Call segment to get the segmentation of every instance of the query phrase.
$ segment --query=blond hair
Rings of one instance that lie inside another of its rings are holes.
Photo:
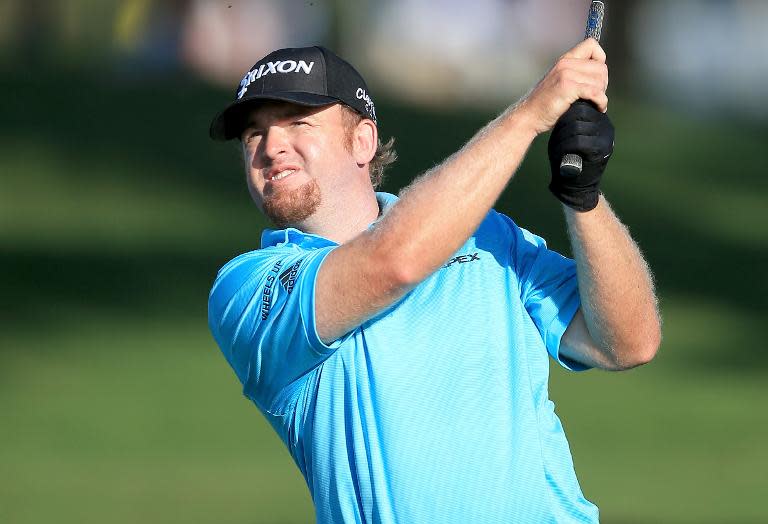
[[[397,154],[394,148],[394,138],[391,137],[387,142],[382,142],[381,138],[378,139],[376,152],[369,165],[369,174],[373,188],[378,188],[383,181],[385,169],[397,160]],[[351,151],[352,145],[353,131],[359,123],[363,120],[363,116],[351,108],[343,104],[338,104],[342,110],[342,118],[346,133],[346,146]]]

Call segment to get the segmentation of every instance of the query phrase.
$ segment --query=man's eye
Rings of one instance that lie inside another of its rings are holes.
[[[296,120],[298,121],[294,121],[293,124],[295,126],[310,125],[309,122],[301,120]]]
[[[245,132],[245,140],[249,142],[255,139],[260,137],[262,134],[262,130],[256,129],[252,129]]]

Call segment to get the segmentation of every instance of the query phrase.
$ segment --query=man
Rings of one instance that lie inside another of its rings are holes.
[[[378,138],[375,108],[365,83],[352,66],[322,47],[278,50],[259,61],[240,82],[236,101],[216,117],[210,131],[215,139],[241,138],[249,190],[256,204],[279,229],[263,231],[261,249],[237,257],[220,270],[209,300],[209,325],[216,340],[252,400],[282,438],[309,485],[319,523],[362,522],[443,523],[596,522],[598,509],[583,496],[576,479],[567,441],[547,394],[548,354],[567,369],[626,369],[649,361],[658,349],[660,329],[651,277],[636,245],[598,190],[598,182],[613,148],[613,129],[606,115],[608,78],[604,52],[595,40],[587,40],[567,52],[527,96],[485,127],[459,151],[417,180],[398,197],[373,191],[371,163],[378,172],[391,154]],[[519,165],[535,136],[553,129],[550,146],[553,193],[563,202],[575,263],[547,249],[544,241],[490,209]],[[563,153],[578,153],[585,159],[581,176],[561,176],[558,164]],[[592,103],[570,106],[580,98]]]

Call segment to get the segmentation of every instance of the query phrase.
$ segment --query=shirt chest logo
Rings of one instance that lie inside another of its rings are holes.
[[[479,253],[475,251],[475,253],[459,255],[452,258],[444,265],[443,264],[442,268],[448,268],[455,265],[459,264],[463,264],[471,262],[480,260]]]

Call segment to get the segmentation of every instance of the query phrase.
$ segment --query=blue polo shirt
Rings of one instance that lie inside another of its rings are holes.
[[[244,394],[256,404],[286,445],[308,484],[319,523],[531,523],[598,522],[598,509],[583,496],[575,475],[568,443],[548,395],[548,355],[569,369],[579,368],[559,356],[559,340],[579,306],[574,262],[548,249],[542,239],[519,227],[506,216],[491,210],[474,235],[439,269],[402,299],[328,346],[319,339],[315,324],[314,283],[324,258],[337,246],[332,241],[294,229],[264,231],[261,249],[237,257],[220,269],[209,298],[209,326],[221,350],[242,383]],[[397,198],[380,192],[377,198],[385,211]]]

